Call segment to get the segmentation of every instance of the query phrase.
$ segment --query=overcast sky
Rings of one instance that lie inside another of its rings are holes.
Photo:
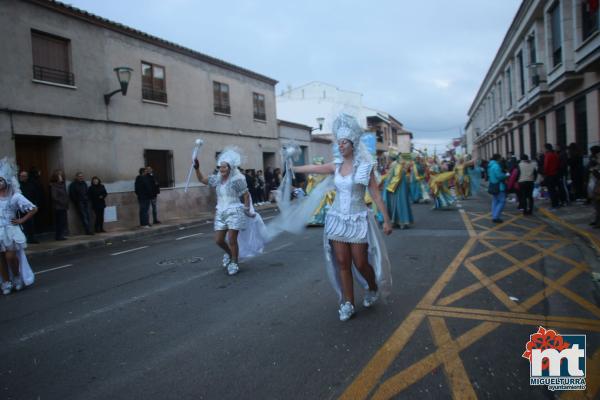
[[[254,71],[278,80],[277,93],[289,86],[295,87],[313,81],[323,81],[344,89],[362,93],[365,105],[390,113],[414,133],[414,141],[419,148],[426,143],[437,142],[439,151],[450,138],[459,136],[467,120],[466,113],[522,0],[376,0],[366,1],[344,0],[305,0],[293,1],[271,0],[70,0],[69,4],[117,22]]]

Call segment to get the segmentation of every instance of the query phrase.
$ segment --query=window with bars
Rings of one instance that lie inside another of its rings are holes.
[[[214,81],[213,83],[214,103],[214,111],[220,113],[231,114],[230,102],[229,95],[229,85],[227,84]]]
[[[147,100],[154,101],[163,103],[167,103],[166,81],[165,68],[157,65],[146,62],[142,62],[142,99]]]
[[[581,2],[582,11],[582,41],[584,41],[599,30],[599,21],[600,9],[598,0],[585,0]]]
[[[74,75],[71,70],[70,53],[70,40],[38,31],[31,30],[33,65],[33,78],[37,80],[62,84],[74,86],[74,79]]]
[[[253,113],[254,119],[265,121],[266,121],[265,98],[266,97],[262,94],[257,93],[253,93]]]
[[[517,63],[519,74],[519,92],[521,96],[523,96],[525,92],[525,81],[524,64],[523,55],[521,50],[517,55]]]
[[[559,65],[562,61],[562,41],[561,20],[560,5],[558,2],[550,11],[551,34],[552,54],[552,63],[553,67]]]

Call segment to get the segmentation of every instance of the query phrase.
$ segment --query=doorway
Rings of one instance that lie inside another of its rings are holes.
[[[30,180],[34,180],[38,186],[41,195],[37,202],[38,211],[34,219],[35,229],[38,233],[52,231],[52,216],[49,192],[49,181],[52,170],[61,167],[59,160],[61,137],[55,137],[24,135],[15,135],[15,146],[16,162],[20,170],[24,170],[29,172]]]

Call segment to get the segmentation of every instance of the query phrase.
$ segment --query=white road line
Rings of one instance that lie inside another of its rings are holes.
[[[67,268],[73,265],[74,264],[67,264],[62,266],[51,268],[44,270],[36,272],[35,271],[35,275],[44,274],[42,273],[50,272],[56,270]]]
[[[203,235],[205,233],[197,233],[195,234],[188,235],[180,237],[179,237],[175,239],[176,241],[192,237]]]
[[[291,246],[294,243],[288,243],[283,245],[282,245],[264,253],[265,254],[272,253],[283,249],[284,248]]]
[[[19,338],[15,343],[22,343],[43,335],[54,332],[67,326],[82,322],[92,317],[116,310],[130,305],[135,302],[149,297],[184,285],[197,279],[222,271],[222,268],[217,268],[206,271],[204,271],[179,281],[167,283],[167,284],[136,296],[133,296],[97,309],[92,310],[77,317],[52,324],[24,335]]]
[[[140,247],[123,251],[110,254],[112,255],[110,256],[114,256],[123,254],[139,250],[144,249],[150,246],[143,246],[141,247]]]

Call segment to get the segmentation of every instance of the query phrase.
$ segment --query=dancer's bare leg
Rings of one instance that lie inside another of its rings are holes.
[[[351,249],[352,259],[356,267],[361,274],[365,279],[369,286],[369,290],[376,291],[377,287],[375,273],[373,267],[369,264],[368,257],[368,243],[360,243],[356,244],[351,244]]]
[[[346,243],[334,241],[330,241],[330,243],[333,248],[336,261],[338,265],[341,279],[343,302],[349,301],[350,303],[354,304],[353,278],[352,275],[352,260],[351,247],[349,243]]]
[[[215,232],[215,243],[221,248],[231,257],[232,255],[230,248],[225,240],[225,239],[227,232],[226,230],[220,230]]]
[[[230,230],[228,231],[229,239],[229,244],[231,260],[236,263],[238,262],[239,251],[238,240],[238,235],[239,231],[237,230]]]

